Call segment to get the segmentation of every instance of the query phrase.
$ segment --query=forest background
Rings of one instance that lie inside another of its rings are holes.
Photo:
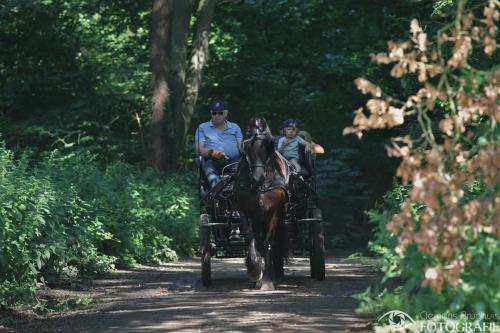
[[[326,248],[379,252],[386,257],[385,275],[409,281],[394,293],[371,290],[361,296],[368,312],[394,308],[446,312],[500,313],[500,286],[486,277],[491,273],[500,278],[499,266],[498,237],[481,249],[490,255],[483,268],[484,276],[477,277],[464,290],[453,286],[440,293],[422,285],[422,270],[410,274],[412,265],[424,266],[425,255],[402,258],[395,250],[395,237],[384,228],[408,193],[409,185],[401,185],[394,175],[400,159],[387,157],[385,147],[391,137],[415,133],[414,122],[388,130],[368,132],[362,141],[353,136],[343,136],[343,129],[352,123],[353,112],[368,99],[355,86],[354,79],[364,76],[390,94],[402,98],[413,94],[419,85],[416,75],[392,80],[389,67],[372,62],[369,55],[386,50],[388,40],[408,40],[411,19],[415,18],[430,35],[455,19],[460,0],[359,0],[204,1],[213,5],[213,17],[208,14],[207,61],[199,78],[199,86],[193,100],[189,123],[184,123],[186,135],[180,135],[176,124],[179,116],[169,112],[179,93],[175,80],[169,82],[171,104],[163,107],[163,132],[155,126],[155,80],[164,68],[156,67],[154,46],[158,25],[152,8],[161,1],[126,0],[39,1],[7,0],[0,3],[0,219],[0,307],[33,302],[38,285],[54,284],[92,274],[99,274],[116,266],[132,266],[137,263],[157,263],[196,253],[197,241],[197,178],[192,138],[197,124],[209,119],[208,105],[215,97],[227,103],[230,118],[243,128],[252,116],[265,116],[276,134],[283,120],[294,117],[327,151],[317,160],[318,190],[326,219]],[[188,9],[185,52],[189,56],[200,44],[196,29],[204,24],[196,0]],[[480,58],[482,68],[494,71],[499,62],[498,51],[492,57]],[[155,144],[166,149],[165,165],[157,166]],[[468,1],[467,6],[477,9],[484,1]],[[182,144],[172,152],[173,142],[181,137]],[[166,72],[179,64],[167,62]],[[406,295],[421,295],[410,302]]]

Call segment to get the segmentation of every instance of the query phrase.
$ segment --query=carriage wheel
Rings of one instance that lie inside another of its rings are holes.
[[[279,279],[283,277],[284,275],[284,257],[277,253],[274,253],[273,256],[273,263],[274,275],[275,279]]]
[[[211,286],[211,254],[210,233],[210,229],[207,227],[200,227],[200,234],[201,256],[201,274],[202,282],[203,286]]]
[[[325,255],[324,238],[323,227],[321,223],[317,222],[312,225],[313,238],[311,256],[311,276],[316,279],[320,281],[325,280]]]
[[[311,278],[316,278],[316,266],[314,252],[314,246],[312,242],[311,241],[311,246],[309,251],[310,273]]]
[[[318,244],[318,241],[315,241],[315,239],[320,237],[315,237],[316,233],[315,230],[315,226],[320,223],[315,223],[309,226],[309,234],[311,239],[310,244],[309,250],[310,268],[310,272],[311,278],[317,278],[317,266],[318,266],[317,262],[317,258],[321,259],[321,255],[316,254],[319,250],[315,248],[315,244]],[[322,221],[322,213],[321,209],[317,208],[309,208],[307,211],[307,218],[314,218]],[[324,262],[324,253],[323,255],[323,260],[319,262],[321,267],[321,262]],[[324,278],[318,278],[318,280],[323,280]],[[321,249],[321,246],[318,248]],[[322,235],[322,228],[321,233]]]
[[[309,251],[310,273],[311,278],[316,278],[316,264],[315,259],[314,236],[314,226],[310,224],[310,237],[311,239]]]

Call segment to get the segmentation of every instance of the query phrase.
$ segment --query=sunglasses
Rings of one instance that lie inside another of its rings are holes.
[[[224,111],[211,111],[212,116],[219,115],[223,115]]]

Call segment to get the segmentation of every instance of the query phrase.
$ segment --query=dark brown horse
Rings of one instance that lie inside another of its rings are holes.
[[[236,199],[242,222],[242,228],[248,248],[246,263],[248,275],[252,282],[256,282],[256,287],[265,290],[273,290],[275,280],[283,276],[283,267],[287,252],[287,237],[284,223],[285,205],[288,199],[287,187],[289,172],[288,166],[280,155],[275,150],[274,139],[264,118],[252,118],[249,123],[245,139],[243,143],[243,156],[238,166],[236,177]]]

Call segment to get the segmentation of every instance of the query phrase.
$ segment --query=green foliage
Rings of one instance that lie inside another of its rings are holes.
[[[498,52],[485,57],[485,52],[492,53],[480,43],[473,43],[464,69],[445,68],[436,89],[443,91],[442,82],[446,82],[446,101],[441,100],[436,109],[417,106],[419,118],[423,109],[429,123],[418,131],[414,125],[404,128],[401,136],[416,138],[431,134],[430,143],[438,148],[431,148],[416,144],[419,139],[413,141],[408,153],[401,154],[402,162],[398,170],[404,181],[415,184],[414,188],[394,183],[392,189],[375,208],[369,211],[370,221],[375,224],[375,240],[370,243],[370,248],[382,257],[382,270],[384,274],[384,288],[369,289],[356,296],[362,303],[360,311],[378,315],[389,310],[402,310],[421,321],[465,323],[479,327],[494,322],[498,325],[500,305],[500,251],[500,239],[496,230],[498,226],[498,195],[500,186],[497,175],[498,130],[494,116],[496,94],[487,110],[466,124],[464,129],[445,134],[440,120],[444,118],[454,119],[466,109],[472,109],[484,99],[484,90],[498,88],[498,81],[493,78],[498,72]],[[466,36],[468,31],[464,24],[460,32],[460,21],[468,15],[462,10],[466,3],[478,17],[482,15],[481,11],[488,5],[487,1],[443,1],[434,1],[432,16],[444,16],[450,26],[456,27],[452,34]],[[439,60],[444,64],[453,64],[448,59],[456,50],[456,46],[437,43],[445,56]],[[409,87],[411,93],[403,92],[404,100],[410,100],[415,89],[411,75],[408,79],[398,79],[404,88]],[[465,163],[454,163],[455,157],[463,152],[467,151]],[[453,93],[464,92],[464,96],[475,101],[466,106],[463,102],[464,98]],[[459,194],[453,200],[449,199],[453,190],[447,191],[454,187]],[[425,32],[432,36],[437,26],[432,25]],[[490,2],[490,10],[493,6],[498,17],[498,3]],[[445,189],[433,188],[436,183],[445,184]],[[458,75],[449,81],[447,76],[449,72]],[[472,29],[481,29],[480,19]],[[440,151],[432,161],[431,151]],[[388,290],[386,285],[400,285],[392,290]],[[425,178],[434,180],[428,183],[419,181]],[[416,20],[412,29],[415,34],[417,24]],[[486,21],[488,26],[497,24]],[[473,211],[474,204],[480,207]],[[426,87],[433,86],[426,81]]]
[[[92,155],[83,153],[63,156],[56,151],[48,156],[33,170],[27,167],[27,158],[16,161],[2,143],[0,152],[0,306],[5,307],[17,303],[30,302],[39,284],[59,282],[90,274],[101,274],[113,267],[114,263],[129,266],[139,263],[158,263],[176,259],[178,254],[193,254],[196,242],[196,227],[193,205],[195,196],[186,177],[174,176],[168,181],[159,180],[151,170],[142,171],[122,163],[115,163],[104,171],[100,169]]]
[[[369,242],[369,249],[381,256],[382,262],[382,270],[385,274],[385,279],[390,278],[398,277],[401,275],[400,258],[395,252],[395,248],[397,244],[397,237],[386,230],[386,226],[390,221],[393,215],[399,211],[399,207],[403,202],[410,187],[401,185],[394,181],[393,184],[393,189],[384,196],[382,202],[378,203],[374,208],[367,213],[371,222],[375,225],[374,234],[374,240]]]
[[[57,299],[59,298],[51,299],[53,298],[39,300],[36,306],[37,312],[45,313],[56,312],[69,311],[83,308],[98,304],[101,302],[101,298],[83,297],[79,297],[77,298],[71,298]]]
[[[148,51],[150,3],[146,1],[122,1],[118,3],[102,2],[93,0],[77,1],[30,1],[6,0],[0,7],[0,20],[5,23],[0,28],[2,47],[0,54],[0,112],[5,114],[5,123],[0,128],[10,147],[30,147],[36,151],[51,150],[55,148],[70,152],[80,149],[85,149],[97,154],[100,160],[109,161],[122,157],[136,161],[142,161],[141,129],[136,119],[148,123],[144,111],[148,109],[147,97],[149,93]]]

